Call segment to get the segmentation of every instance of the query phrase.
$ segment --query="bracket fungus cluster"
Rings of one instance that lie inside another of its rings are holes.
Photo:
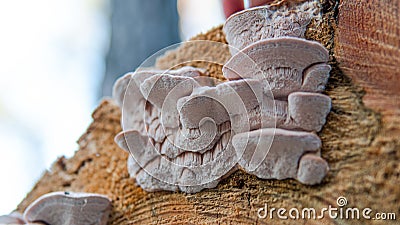
[[[155,70],[137,71],[133,73],[129,73],[118,80],[114,87],[113,95],[122,110],[122,123],[123,131],[114,138],[119,146],[132,154],[128,161],[128,169],[130,174],[142,188],[148,191],[166,190],[175,191],[179,189],[185,192],[197,192],[205,188],[214,188],[221,179],[235,169],[236,161],[235,151],[230,141],[232,137],[229,116],[223,104],[217,100],[229,102],[229,92],[224,90],[229,89],[233,92],[242,86],[234,84],[241,82],[223,83],[201,76],[203,70],[191,67],[184,67],[178,70],[162,71]]]
[[[320,156],[321,141],[315,133],[321,130],[331,106],[331,98],[320,93],[324,88],[329,76],[330,67],[327,63],[329,56],[328,51],[319,43],[303,39],[306,26],[318,13],[314,2],[307,2],[285,10],[267,6],[250,9],[232,15],[226,22],[224,29],[232,55],[231,59],[223,66],[223,74],[229,81],[223,82],[203,76],[203,69],[185,67],[175,70],[141,69],[122,77],[114,84],[113,97],[122,110],[122,132],[115,137],[116,144],[131,154],[128,160],[128,172],[145,191],[156,191],[160,190],[181,191],[191,193],[216,186],[220,180],[239,168],[264,179],[282,179],[293,178],[305,184],[313,185],[321,182],[328,170],[328,164]]]
[[[328,80],[331,67],[327,63],[329,59],[329,53],[327,49],[317,42],[304,39],[306,28],[310,21],[318,16],[319,11],[315,1],[310,1],[290,7],[263,6],[245,10],[230,16],[223,27],[229,44],[232,57],[223,67],[224,76],[229,80],[254,79],[262,81],[265,95],[272,92],[276,108],[276,129],[270,127],[270,123],[263,123],[263,116],[261,120],[261,129],[238,134],[233,139],[233,144],[236,150],[245,149],[239,161],[239,165],[246,171],[264,179],[277,179],[294,178],[303,183],[313,185],[321,182],[329,168],[327,162],[320,157],[321,140],[313,132],[321,131],[331,107],[331,100],[328,96],[321,94]],[[269,145],[269,149],[264,148]]]
[[[0,224],[20,224],[65,225],[85,225],[89,224],[98,225],[106,225],[107,223],[109,214],[111,210],[111,201],[106,196],[97,194],[87,193],[59,192],[53,192],[41,196],[28,206],[23,215],[15,212],[5,216],[0,216]]]

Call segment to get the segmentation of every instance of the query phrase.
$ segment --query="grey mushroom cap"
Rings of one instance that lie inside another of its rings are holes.
[[[114,85],[113,92],[113,98],[121,109],[122,113],[121,124],[124,129],[136,129],[145,132],[143,121],[144,110],[146,101],[140,91],[140,83],[144,80],[154,75],[154,72],[144,71],[137,71],[139,72],[129,73],[118,79]]]
[[[301,91],[308,92],[321,92],[326,89],[325,88],[326,85],[328,81],[330,70],[331,72],[331,68],[329,65],[325,64],[316,64],[306,69],[303,73],[304,74],[303,83],[301,89]]]
[[[319,132],[326,121],[326,117],[330,111],[331,107],[331,101],[330,97],[319,93],[301,92],[294,92],[288,95],[288,101],[278,100],[270,101],[272,100],[264,100],[262,107],[257,109],[253,124],[258,125],[255,127],[266,128],[273,128],[273,127],[291,130],[308,131],[314,131]]]
[[[318,64],[326,64],[329,58],[329,52],[324,46],[317,42],[293,37],[282,37],[262,40],[252,44],[236,54],[223,66],[223,74],[227,79],[232,80],[247,78],[262,80],[264,83],[264,88],[265,92],[272,91],[275,97],[284,97],[291,93],[302,89],[303,81],[303,72],[310,66]],[[311,82],[308,78],[306,83],[326,83],[326,76],[319,76],[318,81]],[[330,67],[316,67],[325,71]],[[307,90],[312,91],[318,90],[310,90],[311,84],[307,86]],[[315,85],[319,90],[319,85]]]
[[[111,210],[111,200],[106,196],[97,194],[87,193],[57,192],[53,192],[42,196],[28,206],[24,213],[24,219],[28,222],[32,223],[37,222],[41,222],[53,225],[85,225],[89,224],[98,225],[106,225],[107,223],[109,214]]]
[[[121,77],[114,83],[112,95],[114,99],[118,106],[122,107],[125,94],[133,73],[127,73]]]
[[[175,76],[167,74],[163,75],[156,75],[149,78],[144,81],[140,86],[141,92],[145,99],[158,108],[162,114],[161,119],[163,127],[174,128],[179,127],[179,121],[178,112],[176,107],[178,99],[191,94],[194,88],[200,86],[194,79],[190,77],[180,76]]]
[[[176,104],[177,98],[179,98],[191,94],[194,88],[199,86],[196,81],[192,78],[183,76],[175,76],[167,74],[160,74],[151,77],[147,79],[140,85],[140,89],[145,99],[160,109],[162,110],[163,104]],[[175,101],[171,102],[165,102],[170,99],[167,96],[172,94],[170,93],[176,89],[178,96],[173,96]]]
[[[4,215],[0,216],[0,224],[7,224],[5,225],[12,224],[26,224],[26,221],[24,220],[23,215],[18,212],[13,212],[8,215]]]
[[[259,106],[262,101],[263,93],[262,83],[260,81],[252,79],[241,79],[243,80],[230,81],[219,84],[215,87],[202,87],[195,89],[192,95],[180,99],[177,106],[180,115],[180,119],[182,126],[189,129],[194,128],[198,128],[201,120],[208,117],[212,119],[217,124],[221,124],[228,121],[232,123],[236,132],[243,129],[249,130],[250,120],[249,116],[250,112]],[[200,105],[203,107],[198,107]]]
[[[230,140],[231,136],[229,132],[223,134],[213,148],[203,154],[194,152],[183,151],[178,155],[174,156],[173,158],[165,157],[165,153],[164,146],[169,145],[174,148],[167,140],[162,143],[157,143],[149,137],[142,136],[139,132],[132,130],[122,132],[116,136],[116,141],[119,146],[132,154],[132,158],[128,162],[128,169],[130,174],[143,189],[147,191],[155,191],[164,190],[175,191],[180,190],[189,193],[197,192],[205,188],[211,188],[215,187],[225,174],[237,169],[235,166],[236,162],[236,155]]]
[[[329,170],[329,167],[327,162],[319,156],[318,155],[310,154],[306,154],[300,159],[298,172],[297,176],[297,180],[298,180],[302,183],[310,185],[314,185],[320,183],[324,177],[325,177]]]
[[[238,134],[233,137],[233,145],[239,158],[239,165],[247,172],[255,175],[260,178],[267,179],[276,179],[297,178],[297,173],[298,163],[301,157],[306,153],[312,152],[318,156],[321,145],[321,142],[318,136],[314,134],[306,132],[285,130],[281,129],[266,128],[249,132]]]
[[[128,73],[123,76],[116,81],[113,88],[113,98],[121,109],[123,114],[121,122],[123,129],[127,130],[131,129],[135,129],[145,133],[145,128],[143,123],[145,112],[146,103],[146,99],[143,95],[140,88],[142,83],[147,79],[157,75],[164,74],[162,75],[170,74],[177,77],[181,77],[184,76],[191,79],[200,77],[205,70],[192,67],[183,67],[177,70],[169,70],[147,69],[140,68],[134,72]]]
[[[325,95],[317,93],[300,92],[296,92],[289,95],[288,100],[288,116],[286,121],[283,127],[290,129],[299,129],[310,131],[315,131],[319,132],[323,126],[326,122],[326,118],[331,109],[331,98]]]
[[[233,54],[251,44],[263,39],[287,36],[303,38],[308,25],[312,19],[318,17],[320,6],[314,1],[308,1],[301,4],[297,4],[290,8],[265,6],[256,7],[240,11],[230,16],[226,21],[223,28],[228,43],[232,46],[230,49],[231,53]]]

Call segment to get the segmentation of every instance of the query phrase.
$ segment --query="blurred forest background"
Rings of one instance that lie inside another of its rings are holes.
[[[134,0],[38,0],[34,1],[22,0],[9,1],[3,0],[0,3],[0,81],[0,181],[0,215],[10,213],[30,190],[41,175],[59,156],[71,157],[77,149],[76,141],[85,130],[91,121],[91,114],[102,97],[110,95],[112,85],[117,78],[127,72],[135,69],[143,60],[164,47],[183,41],[200,32],[204,32],[212,27],[223,23],[224,18],[220,1],[212,0],[150,0],[146,1]]]

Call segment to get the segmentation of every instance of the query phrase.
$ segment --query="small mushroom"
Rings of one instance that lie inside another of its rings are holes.
[[[197,192],[205,188],[214,188],[221,179],[237,169],[237,162],[246,171],[265,179],[278,179],[295,178],[306,184],[315,184],[321,182],[327,171],[327,164],[319,155],[320,139],[314,134],[297,130],[319,131],[325,122],[325,117],[329,113],[331,101],[329,97],[313,92],[322,91],[329,75],[330,68],[326,63],[328,56],[327,50],[318,43],[291,37],[262,40],[248,47],[233,57],[223,68],[224,75],[232,80],[223,83],[203,81],[195,69],[187,68],[160,73],[155,70],[139,71],[129,77],[122,78],[115,86],[115,96],[122,107],[123,117],[123,131],[115,137],[116,143],[131,154],[127,162],[129,174],[145,191],[155,191],[164,190],[175,191],[179,190],[189,193]],[[291,130],[274,129],[274,126]]]
[[[325,90],[325,86],[328,81],[329,75],[331,68],[329,65],[325,64],[315,64],[317,65],[313,65],[304,71],[303,79],[303,83],[301,89],[301,91],[308,92],[320,92],[324,90]]]
[[[319,132],[326,121],[326,117],[330,111],[331,107],[331,100],[328,96],[317,93],[299,92],[289,94],[288,101],[280,100],[276,100],[272,101],[267,99],[262,102],[262,106],[255,109],[255,111],[250,113],[256,115],[251,117],[252,121],[251,122],[253,128],[279,128],[292,130],[313,131]]]
[[[132,153],[133,156],[135,156],[135,161],[139,163],[141,167],[144,167],[146,163],[147,162],[151,161],[159,155],[156,151],[152,151],[152,149],[146,149],[150,146],[148,145],[152,146],[152,143],[149,143],[151,138],[141,135],[141,133],[135,130],[130,130],[126,131],[123,131],[118,134],[115,138],[115,142],[123,149],[129,153]]]
[[[223,28],[226,36],[227,42],[231,45],[230,50],[232,55],[236,54],[236,52],[255,42],[265,39],[287,36],[303,38],[308,25],[313,18],[319,17],[320,6],[317,1],[307,1],[307,2],[288,7],[280,7],[264,6],[247,9],[231,15],[226,21]]]
[[[229,121],[229,115],[226,109],[223,104],[216,99],[210,96],[199,94],[201,95],[194,95],[180,99],[178,103],[178,109],[182,126],[188,129],[200,128],[200,122],[205,118],[210,118],[214,123],[218,125],[223,123]]]
[[[329,170],[329,167],[327,162],[319,156],[318,155],[310,154],[306,154],[301,157],[299,164],[299,167],[297,175],[297,180],[298,180],[302,183],[310,185],[314,185],[320,183],[325,176]]]
[[[24,213],[24,217],[27,222],[42,222],[46,224],[57,225],[81,225],[92,224],[103,225],[107,224],[108,218],[111,208],[111,203],[107,196],[97,194],[87,193],[57,192],[53,192],[42,196],[28,206]]]
[[[165,72],[166,71],[151,69],[146,70],[144,69],[139,69],[138,71],[132,72],[127,73],[119,78],[115,83],[113,87],[113,92],[112,94],[113,98],[120,107],[123,107],[123,103],[126,96],[126,95],[130,95],[135,94],[135,90],[139,90],[137,87],[146,79],[156,74],[161,74]]]
[[[195,87],[198,87],[199,85],[193,78],[181,76],[174,76],[166,74],[161,75],[156,75],[151,77],[147,79],[140,85],[140,89],[145,99],[158,108],[161,112],[161,116],[162,126],[170,128],[175,128],[179,127],[179,121],[177,109],[176,105],[178,100],[182,97],[190,95]]]
[[[287,119],[285,123],[282,127],[289,129],[300,129],[310,131],[317,131],[317,132],[321,130],[326,121],[326,117],[331,109],[331,98],[325,95],[316,93],[296,92],[289,95],[288,100],[288,115]]]
[[[155,75],[147,79],[140,85],[140,89],[145,99],[160,109],[162,110],[163,104],[176,104],[177,99],[178,99],[184,96],[190,95],[195,87],[199,86],[196,81],[192,78],[183,76],[174,76],[167,74],[158,74],[160,75]],[[166,97],[171,94],[171,92],[176,90],[176,94],[180,94],[176,97],[172,99]],[[175,100],[171,102],[165,100]]]
[[[146,69],[142,69],[138,70],[133,73],[128,73],[122,77],[118,79],[114,85],[113,90],[113,97],[118,105],[120,106],[123,114],[121,123],[124,129],[128,130],[133,129],[139,130],[145,133],[145,129],[143,121],[144,119],[146,103],[146,100],[140,91],[140,86],[146,79],[159,74],[168,74],[191,77],[197,77],[201,76],[204,72],[204,70],[192,67],[183,67],[177,70],[168,70]]]
[[[293,92],[301,90],[303,82],[303,71],[312,65],[321,64],[326,64],[329,58],[329,54],[325,47],[317,42],[308,40],[290,37],[283,37],[285,38],[268,39],[256,42],[245,48],[240,52],[235,55],[223,66],[223,75],[230,80],[245,78],[250,78],[264,81],[264,92],[272,91],[275,98],[282,98]],[[322,83],[326,82],[326,78],[322,77],[320,80],[316,77],[317,82]],[[311,85],[307,85],[308,91],[318,91],[316,90],[310,90]],[[315,69],[325,69],[328,67],[315,67]],[[308,77],[307,84],[310,83]]]
[[[26,222],[23,217],[19,212],[13,212],[8,215],[6,215],[0,216],[0,224],[7,224],[5,225],[14,224],[26,224]]]
[[[146,101],[142,95],[139,88],[141,83],[145,79],[154,75],[152,72],[144,71],[141,71],[133,73],[129,73],[118,79],[114,85],[113,92],[113,97],[117,103],[120,107],[122,112],[121,124],[124,129],[136,129],[144,133],[145,129],[143,121],[145,106]]]
[[[213,120],[203,120],[202,126],[199,126],[200,121],[197,121],[193,127],[182,125],[183,130],[179,130],[179,115],[177,109],[177,103],[178,99],[191,94],[194,88],[199,86],[196,81],[189,77],[165,75],[155,75],[145,80],[141,85],[141,91],[143,95],[150,103],[158,108],[160,115],[149,119],[147,134],[157,142],[168,142],[171,144],[165,144],[162,152],[172,159],[184,151],[198,152],[203,153],[212,148],[220,136],[218,130],[221,124],[229,119],[228,115],[225,120],[219,121],[215,124],[215,116],[223,115],[224,110],[221,105],[221,113],[215,108],[219,103],[206,96],[202,96],[209,100],[211,105],[208,108],[205,101],[200,104],[204,107],[199,108],[198,103],[192,104],[194,107],[190,117],[196,118],[194,115],[203,109],[208,113]],[[182,132],[199,128],[199,135],[195,137]],[[182,111],[193,109],[189,107],[194,101],[191,101],[187,103]],[[200,119],[206,118],[200,113]],[[240,82],[231,82],[235,84]],[[223,84],[218,87],[224,87]],[[163,140],[167,137],[167,140]]]
[[[124,75],[116,81],[113,87],[113,91],[112,95],[114,99],[118,106],[122,107],[123,103],[123,102],[127,88],[131,80],[131,78],[133,73],[128,73]]]
[[[192,95],[182,98],[178,102],[178,109],[182,126],[188,129],[198,128],[201,120],[205,118],[210,118],[218,125],[231,120],[231,123],[235,132],[239,132],[239,128],[242,132],[250,130],[251,119],[249,113],[259,106],[263,96],[262,84],[258,80],[244,79],[245,80],[231,81],[222,83],[214,87],[203,87],[196,89]],[[200,105],[203,107],[198,107]]]
[[[306,153],[313,153],[318,156],[321,145],[321,142],[318,136],[312,133],[297,131],[291,131],[280,129],[267,128],[238,134],[233,137],[233,145],[236,151],[240,166],[249,173],[253,174],[262,179],[276,179],[297,178],[297,173],[298,163],[301,157]],[[303,179],[300,181],[303,181],[308,179]],[[318,171],[315,172],[320,175]]]
[[[134,159],[130,159],[128,167],[130,175],[135,178],[137,183],[146,191],[155,191],[164,190],[175,191],[179,189],[186,192],[197,192],[205,188],[215,187],[222,178],[225,175],[231,171],[236,169],[236,155],[232,145],[230,145],[231,136],[229,132],[225,133],[212,148],[204,154],[193,152],[183,151],[174,158],[164,157],[162,148],[169,142],[160,143],[156,143],[151,138],[143,136],[138,132],[133,130],[122,132],[116,136],[116,142],[122,148],[131,153]]]

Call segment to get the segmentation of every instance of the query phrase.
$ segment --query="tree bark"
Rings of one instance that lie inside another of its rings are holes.
[[[112,138],[120,131],[120,111],[111,100],[104,100],[93,114],[93,122],[79,141],[80,148],[72,159],[60,158],[41,179],[18,207],[18,211],[22,211],[34,200],[43,194],[53,191],[74,191],[93,192],[108,195],[112,200],[113,208],[109,224],[322,224],[397,224],[399,221],[371,220],[331,219],[326,213],[324,219],[292,220],[280,220],[275,213],[273,220],[269,216],[264,219],[258,217],[257,212],[267,204],[269,208],[301,209],[313,207],[318,211],[327,206],[337,207],[337,197],[344,196],[348,202],[347,207],[369,208],[373,210],[372,216],[377,212],[393,212],[400,218],[400,163],[400,145],[399,136],[400,128],[399,85],[398,76],[400,69],[400,36],[399,3],[385,0],[361,1],[350,0],[341,2],[327,0],[323,2],[323,21],[321,26],[317,27],[312,22],[305,38],[321,42],[330,50],[332,71],[325,93],[332,98],[332,110],[328,116],[326,125],[319,134],[323,142],[322,157],[327,160],[330,166],[330,172],[320,185],[312,186],[303,185],[294,180],[262,180],[241,171],[236,172],[219,184],[217,188],[190,194],[166,192],[147,193],[135,185],[135,181],[130,179],[126,167],[127,154],[116,146]],[[193,53],[193,50],[183,48],[171,52],[158,61],[158,67],[167,67]],[[195,38],[225,42],[220,26]],[[205,64],[200,62],[195,62],[190,65],[206,68],[210,76],[221,77],[220,65]],[[206,54],[213,54],[209,51],[198,50]]]

